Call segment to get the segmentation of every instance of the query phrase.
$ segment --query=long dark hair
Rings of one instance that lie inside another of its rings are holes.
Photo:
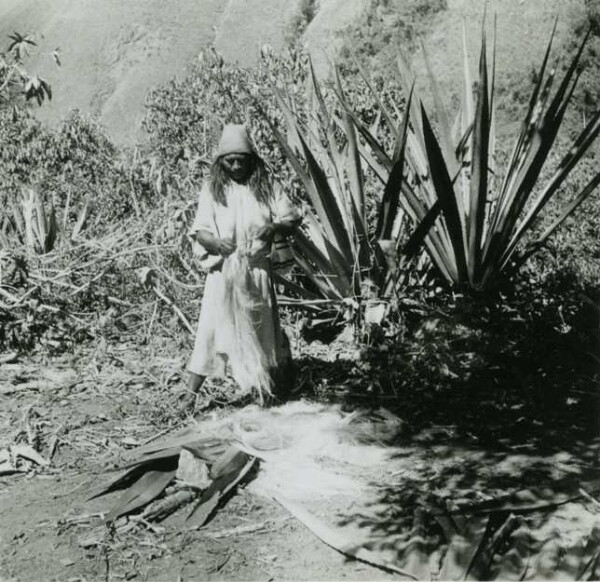
[[[266,167],[262,159],[255,154],[251,154],[252,158],[252,167],[250,176],[246,182],[252,192],[259,202],[267,203],[271,193],[271,185]],[[215,201],[223,206],[227,205],[225,193],[225,188],[231,183],[231,179],[227,174],[218,158],[213,163],[210,170],[210,187]]]

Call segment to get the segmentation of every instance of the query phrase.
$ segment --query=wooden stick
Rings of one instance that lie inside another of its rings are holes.
[[[176,304],[154,285],[152,288],[155,294],[169,305],[170,305],[183,324],[193,337],[195,333],[190,323],[186,317]]]

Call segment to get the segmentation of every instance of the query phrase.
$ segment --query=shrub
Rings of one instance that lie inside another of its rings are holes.
[[[26,107],[32,99],[40,105],[47,99],[51,100],[52,96],[51,86],[42,78],[27,71],[25,64],[30,52],[38,47],[37,43],[31,35],[22,35],[15,32],[8,37],[10,41],[5,52],[0,52],[0,111],[6,108],[16,110]],[[60,62],[57,49],[52,54],[55,63],[60,66]]]

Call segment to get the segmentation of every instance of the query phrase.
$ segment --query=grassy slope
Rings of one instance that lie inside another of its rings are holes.
[[[52,82],[55,90],[55,99],[39,113],[44,118],[54,122],[75,106],[98,115],[118,142],[132,142],[138,137],[145,93],[150,88],[182,73],[187,65],[207,43],[213,42],[226,58],[248,65],[256,61],[259,47],[266,43],[282,47],[301,2],[297,0],[227,0],[178,0],[176,5],[159,0],[104,0],[100,2],[92,0],[1,0],[0,5],[0,39],[15,30],[26,32],[36,31],[44,35],[43,49],[49,51],[57,46],[61,48],[63,64],[62,69],[55,69],[47,54],[34,59],[33,67]],[[488,19],[495,13],[498,19],[498,83],[500,91],[500,130],[512,134],[534,62],[539,63],[556,12],[560,15],[557,47],[568,45],[573,15],[583,10],[584,0],[488,0]],[[391,1],[373,3],[388,6],[386,19],[390,20],[389,6],[394,7],[400,18],[422,19],[409,25],[418,32],[423,31],[435,72],[440,76],[442,89],[451,97],[460,89],[462,26],[463,16],[468,30],[472,68],[475,73],[482,6],[481,0],[448,0],[446,9],[435,14],[418,8],[420,0]],[[315,16],[302,36],[313,52],[317,66],[323,69],[350,36],[338,33],[352,24],[361,26],[370,0],[322,0],[314,4]],[[376,25],[367,32],[391,54],[395,43],[404,41],[396,37],[377,39],[379,32]],[[378,53],[372,57],[373,69],[377,69],[383,57]],[[414,52],[415,69],[422,70],[422,57]],[[386,32],[406,32],[406,25],[396,25]]]
[[[554,19],[558,16],[557,36],[554,45],[553,56],[557,57],[572,48],[572,21],[580,15],[584,4],[583,0],[488,0],[487,5],[488,38],[490,39],[495,16],[497,23],[497,71],[498,127],[499,137],[510,137],[517,131],[527,103],[533,77],[533,71],[539,67],[552,30]],[[458,105],[457,94],[460,90],[463,71],[462,54],[462,27],[465,22],[470,56],[471,73],[476,76],[477,68],[482,17],[482,3],[478,0],[448,0],[448,10],[438,14],[425,41],[429,51],[433,70],[440,81],[442,89],[451,99],[454,105]],[[418,53],[415,63],[415,70],[423,70],[423,57]]]
[[[344,29],[360,21],[369,0],[321,0],[318,4],[319,9],[303,34],[302,40],[311,50],[313,61],[318,73],[324,73],[328,70],[329,65],[343,47],[345,40],[343,33]]]
[[[296,2],[280,0],[241,2],[237,0],[180,0],[175,4],[157,0],[101,0],[54,0],[50,3],[43,0],[1,0],[0,5],[0,40],[15,30],[28,33],[37,32],[44,36],[42,46],[47,52],[58,46],[61,50],[63,65],[60,69],[55,68],[46,54],[33,59],[32,69],[37,70],[52,83],[55,93],[54,101],[40,111],[40,117],[52,121],[58,120],[74,107],[100,115],[110,134],[119,142],[133,142],[139,135],[139,123],[143,114],[144,97],[148,89],[181,74],[185,68],[206,45],[214,41],[226,57],[247,64],[256,60],[259,48],[265,41],[277,46],[282,45],[286,19],[290,18]]]
[[[220,18],[216,29],[214,42],[217,50],[227,59],[239,62],[243,66],[255,65],[261,47],[266,44],[276,47],[284,46],[287,32],[290,23],[296,15],[298,0],[230,0]]]
[[[487,6],[486,26],[490,51],[495,19],[497,23],[497,69],[496,73],[498,128],[500,138],[513,136],[517,130],[529,97],[535,70],[539,67],[552,30],[554,19],[558,16],[557,32],[553,46],[553,59],[562,56],[565,63],[572,54],[587,25],[585,0],[489,0],[485,3],[479,0],[371,0],[368,8],[342,36],[344,43],[365,62],[372,74],[397,75],[396,56],[400,48],[407,55],[417,76],[417,85],[427,104],[432,100],[423,55],[420,46],[421,42],[425,45],[434,73],[451,113],[457,112],[463,79],[463,23],[465,27],[472,75],[476,79],[484,7]],[[595,55],[600,49],[600,39],[596,35],[591,41],[586,61],[590,70],[584,82],[588,89],[586,99],[588,110],[598,106],[598,65]],[[578,106],[577,121],[581,121],[581,111]],[[580,87],[579,95],[585,93]]]

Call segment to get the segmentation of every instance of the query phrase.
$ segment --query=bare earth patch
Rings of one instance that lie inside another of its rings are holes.
[[[158,341],[144,348],[131,344],[80,349],[76,354],[49,359],[35,358],[4,364],[0,370],[0,449],[19,443],[30,446],[51,463],[45,467],[25,458],[17,461],[19,472],[0,476],[0,579],[9,580],[190,580],[362,580],[397,579],[397,575],[358,561],[351,561],[322,542],[273,498],[282,494],[325,524],[392,561],[402,555],[417,507],[430,498],[479,503],[503,498],[525,488],[572,481],[584,487],[595,474],[596,442],[575,443],[565,438],[564,450],[535,450],[518,445],[493,448],[458,433],[452,426],[434,425],[414,431],[398,410],[383,423],[373,410],[328,404],[316,388],[324,383],[313,364],[311,398],[266,410],[227,406],[212,408],[197,424],[222,422],[225,431],[252,424],[253,434],[287,443],[267,455],[254,479],[239,487],[203,529],[186,531],[185,508],[157,524],[134,517],[121,519],[108,528],[101,519],[117,500],[119,493],[87,501],[89,489],[107,478],[107,471],[120,465],[136,446],[194,422],[190,419],[179,419],[175,413],[184,362],[183,352],[169,341]],[[527,514],[528,525],[541,544],[558,536],[564,547],[583,542],[598,519],[598,502],[574,490],[573,500],[553,508]],[[429,527],[430,567],[435,576],[444,546]],[[302,346],[314,357],[339,361],[345,354]],[[209,386],[214,400],[227,402],[226,387]],[[293,451],[286,466],[286,450]]]

